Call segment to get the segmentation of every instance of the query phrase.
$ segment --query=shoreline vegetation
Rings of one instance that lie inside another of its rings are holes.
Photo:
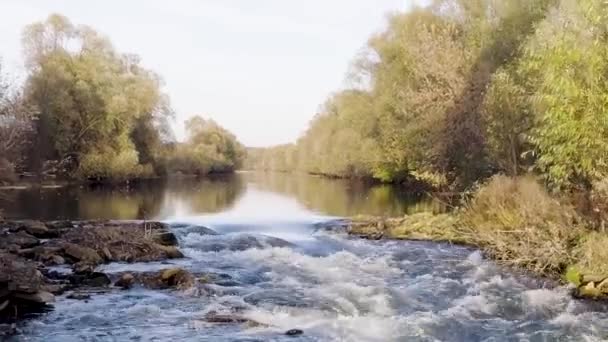
[[[428,6],[390,16],[386,29],[372,36],[355,60],[348,74],[349,86],[332,94],[321,107],[304,134],[294,143],[265,148],[249,148],[244,166],[253,170],[309,173],[332,177],[372,179],[427,193],[461,193],[464,201],[444,220],[455,223],[445,226],[435,218],[423,216],[430,224],[410,222],[410,218],[379,221],[381,225],[395,226],[397,236],[451,241],[478,246],[490,257],[503,263],[555,278],[565,278],[579,287],[579,293],[593,297],[605,297],[608,290],[608,237],[605,226],[608,221],[608,44],[608,6],[593,0],[516,0],[482,1],[436,0]],[[385,236],[387,231],[375,229],[372,221],[368,236]]]
[[[532,177],[512,178],[497,175],[450,213],[436,213],[422,212],[398,218],[367,217],[363,216],[353,218],[346,223],[348,234],[368,239],[420,240],[451,243],[470,246],[480,250],[489,258],[509,267],[526,271],[538,276],[546,277],[575,286],[573,296],[594,299],[608,300],[608,253],[605,247],[608,242],[608,234],[589,227],[584,220],[571,205],[548,194],[539,182]]]
[[[301,172],[332,177],[372,179],[427,192],[463,192],[463,201],[451,214],[414,214],[400,218],[354,218],[348,232],[362,237],[444,241],[475,246],[497,262],[576,285],[575,295],[598,299],[608,299],[608,98],[608,6],[596,0],[504,0],[496,1],[438,0],[425,7],[391,15],[386,30],[373,36],[354,62],[348,78],[353,86],[335,93],[323,105],[303,136],[294,144],[245,150],[236,137],[213,121],[196,116],[186,123],[188,140],[177,143],[167,124],[174,115],[158,74],[142,67],[138,56],[116,52],[110,41],[87,26],[75,26],[63,16],[55,15],[25,28],[22,38],[27,75],[24,84],[16,85],[0,74],[0,183],[15,181],[15,174],[60,175],[72,180],[123,181],[180,173],[202,175],[234,171],[240,168],[268,171]],[[120,253],[135,253],[148,260],[181,256],[177,248],[149,240],[149,230],[144,223],[118,225],[96,222],[6,222],[0,228],[7,230],[2,237],[0,284],[17,286],[1,292],[0,312],[11,306],[51,301],[49,287],[73,282],[69,278],[47,283],[51,276],[38,273],[38,263],[70,264],[79,281],[108,285],[110,281],[90,268],[104,262],[140,260]],[[193,278],[180,271],[157,274],[163,286],[190,284]],[[125,247],[113,252],[113,241]],[[158,233],[170,239],[164,227]],[[30,275],[27,281],[17,275]]]
[[[29,24],[22,32],[25,72],[24,82],[17,83],[0,67],[0,184],[11,184],[21,180],[42,182],[55,179],[82,182],[122,183],[177,174],[190,174],[202,176],[215,173],[231,173],[242,165],[245,149],[235,136],[212,120],[205,119],[201,116],[193,116],[185,122],[186,136],[184,142],[177,141],[170,127],[170,122],[175,116],[160,76],[142,66],[138,56],[116,51],[110,40],[89,27],[72,23],[64,16],[53,14],[44,21]]]

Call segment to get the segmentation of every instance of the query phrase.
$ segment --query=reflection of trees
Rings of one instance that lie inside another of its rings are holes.
[[[150,218],[154,216],[160,211],[162,203],[162,197],[166,186],[165,182],[159,181],[150,181],[141,183],[128,187],[110,187],[106,186],[81,189],[78,194],[78,199],[79,215],[84,218],[125,219],[139,219]]]
[[[164,183],[155,181],[129,186],[70,186],[55,188],[41,188],[37,187],[18,190],[4,191],[5,197],[0,199],[0,205],[7,217],[39,219],[132,219],[148,217],[159,211],[164,187]]]
[[[177,208],[187,208],[188,213],[211,213],[218,212],[232,206],[244,191],[244,183],[241,178],[234,176],[225,176],[218,178],[200,180],[192,178],[181,179],[145,181],[127,186],[72,186],[57,188],[34,188],[18,190],[2,191],[3,196],[0,196],[0,207],[6,217],[40,219],[144,219],[163,218],[174,214]]]
[[[298,174],[266,173],[249,173],[246,177],[252,180],[260,189],[287,194],[293,196],[301,203],[310,209],[332,215],[349,216],[361,214],[395,216],[414,212],[431,210],[438,211],[443,209],[441,204],[424,196],[417,196],[395,186],[371,184],[359,181],[335,179]]]
[[[186,206],[189,213],[216,213],[226,209],[233,205],[236,201],[244,192],[245,188],[245,184],[240,177],[233,175],[226,175],[203,179],[189,178],[185,178],[173,179],[169,181],[165,195],[164,212],[159,214],[162,216],[171,215],[175,210],[174,206],[179,205]]]

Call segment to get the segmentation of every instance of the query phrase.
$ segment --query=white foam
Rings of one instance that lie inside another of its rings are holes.
[[[565,289],[560,288],[552,290],[550,289],[534,289],[525,291],[523,294],[524,301],[526,305],[532,308],[544,310],[549,310],[547,309],[556,310],[558,309],[562,310],[566,307],[570,299]]]

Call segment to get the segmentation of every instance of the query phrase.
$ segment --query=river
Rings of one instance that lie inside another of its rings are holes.
[[[228,178],[202,181],[184,180],[141,184],[127,188],[65,187],[3,191],[0,201],[5,216],[14,218],[67,219],[109,218],[122,219],[146,218],[169,222],[187,258],[160,263],[103,265],[101,270],[108,273],[138,270],[156,270],[174,264],[198,273],[210,273],[220,279],[196,291],[114,290],[96,295],[88,302],[59,298],[53,311],[35,317],[22,324],[18,341],[309,341],[606,341],[608,337],[608,308],[605,304],[573,300],[565,287],[556,287],[549,281],[528,276],[498,266],[471,248],[427,242],[371,241],[350,238],[339,230],[322,229],[324,223],[346,215],[365,214],[391,216],[426,210],[444,210],[442,202],[409,196],[406,192],[387,186],[374,186],[315,177],[244,173]],[[204,316],[211,311],[222,313],[235,312],[262,325],[206,323]],[[284,335],[289,329],[301,329],[304,334],[292,337]],[[214,229],[219,235],[203,235],[202,226]]]

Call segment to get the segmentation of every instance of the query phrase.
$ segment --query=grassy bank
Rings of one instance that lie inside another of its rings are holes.
[[[496,176],[480,187],[456,210],[448,214],[421,213],[400,218],[381,219],[368,217],[353,218],[349,233],[369,238],[385,238],[441,241],[474,246],[479,248],[490,258],[509,266],[527,270],[539,275],[568,281],[579,287],[577,293],[584,296],[608,298],[608,281],[603,282],[608,276],[608,234],[598,228],[586,217],[581,216],[569,203],[551,195],[532,177],[511,178],[503,176]]]

